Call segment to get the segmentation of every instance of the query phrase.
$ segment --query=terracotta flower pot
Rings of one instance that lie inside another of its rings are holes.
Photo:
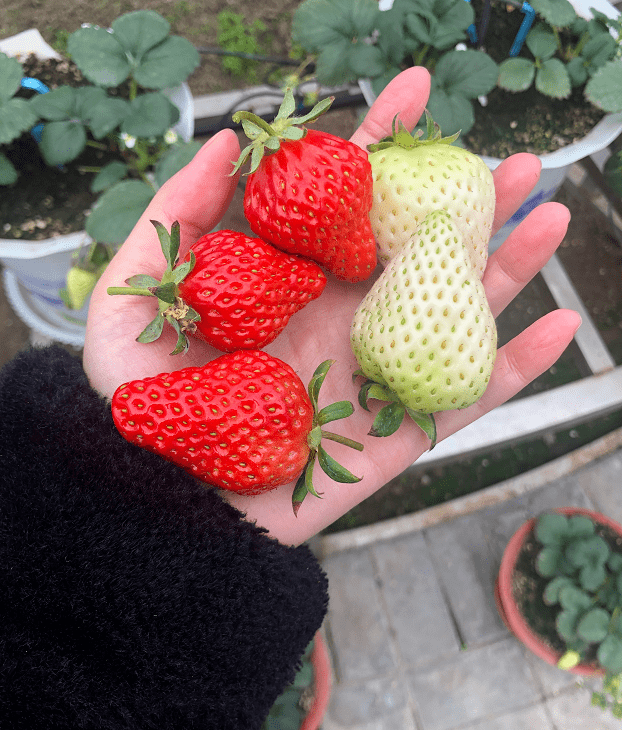
[[[495,599],[500,616],[510,631],[529,649],[537,656],[555,667],[562,655],[543,642],[532,630],[520,611],[513,594],[513,581],[515,565],[524,545],[536,522],[535,518],[526,522],[517,530],[508,543],[504,552],[495,586]],[[610,527],[622,537],[622,526],[609,518],[597,512],[581,508],[563,508],[556,511],[566,515],[584,515],[601,524]],[[604,674],[603,668],[595,664],[581,663],[567,670],[576,675],[589,676],[599,676]]]
[[[313,649],[311,655],[311,662],[314,672],[314,696],[311,708],[300,726],[300,730],[316,730],[320,727],[328,706],[331,692],[331,670],[327,647],[319,631],[315,637]]]

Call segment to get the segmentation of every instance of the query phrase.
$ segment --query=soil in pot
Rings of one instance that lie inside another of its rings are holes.
[[[0,220],[2,224],[0,238],[32,240],[40,240],[85,229],[86,212],[92,207],[98,196],[90,191],[90,184],[94,174],[84,169],[102,166],[118,156],[91,146],[87,147],[81,156],[66,166],[58,167],[48,165],[44,162],[36,142],[30,133],[26,132],[2,150],[20,173],[20,177],[13,185],[0,187]],[[23,60],[24,75],[37,78],[52,90],[60,85],[79,86],[85,83],[81,73],[73,63],[64,59],[38,59],[32,55]],[[31,96],[33,91],[21,90],[18,94],[26,97]]]
[[[530,152],[537,154],[555,151],[584,137],[603,117],[604,113],[586,101],[581,91],[576,91],[567,99],[553,99],[538,92],[533,87],[526,92],[512,93],[496,87],[488,96],[486,107],[474,101],[475,125],[463,138],[465,145],[476,153],[501,159],[516,152]],[[506,59],[524,16],[521,12],[504,3],[492,3],[489,25],[481,47],[499,64]],[[473,0],[472,4],[478,26],[483,12],[483,0]],[[560,39],[563,44],[567,43],[566,33],[560,32]]]

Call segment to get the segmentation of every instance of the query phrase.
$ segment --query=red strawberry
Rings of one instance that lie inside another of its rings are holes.
[[[139,336],[139,341],[150,342],[160,336],[166,320],[178,330],[179,340],[175,352],[183,351],[187,346],[186,332],[190,332],[225,353],[239,349],[259,349],[273,341],[284,328],[292,315],[321,294],[326,284],[326,277],[318,265],[303,258],[284,253],[262,240],[229,230],[218,231],[205,235],[194,245],[182,264],[176,267],[179,244],[179,228],[174,224],[169,235],[159,223],[153,222],[158,232],[168,265],[161,282],[141,275],[127,280],[128,288],[108,288],[109,294],[135,294],[152,295],[159,299],[158,315]]]
[[[116,427],[126,439],[175,463],[200,480],[224,489],[250,495],[258,494],[299,478],[293,497],[294,511],[298,509],[308,491],[318,496],[312,485],[312,473],[316,455],[322,468],[336,481],[355,482],[360,480],[334,461],[320,444],[322,437],[345,443],[360,450],[363,445],[324,430],[322,426],[330,421],[346,417],[353,412],[352,403],[344,401],[327,406],[318,412],[317,401],[320,387],[332,362],[326,361],[316,371],[307,392],[302,382],[290,366],[262,351],[248,350],[223,355],[202,367],[192,367],[123,384],[115,392],[112,399],[112,414]]]
[[[316,119],[332,104],[332,98],[322,101],[308,114],[299,118],[291,118],[296,103],[289,89],[272,126],[250,112],[235,112],[233,119],[241,122],[252,143],[244,149],[233,171],[238,170],[251,155],[251,167],[244,198],[244,211],[252,231],[282,250],[310,258],[324,266],[339,279],[353,282],[368,279],[376,266],[376,248],[369,218],[372,201],[372,175],[367,153],[353,143],[333,135],[299,126]]]

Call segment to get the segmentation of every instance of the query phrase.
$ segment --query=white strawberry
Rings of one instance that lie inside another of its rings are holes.
[[[474,273],[460,232],[447,212],[435,211],[426,217],[423,224],[398,255],[392,259],[356,310],[351,327],[351,345],[363,375],[368,379],[361,390],[360,402],[366,408],[368,397],[390,401],[389,411],[382,409],[370,433],[377,435],[388,435],[398,428],[406,410],[425,430],[434,442],[434,419],[424,415],[439,411],[465,408],[478,400],[486,389],[495,360],[497,336],[495,322],[487,302],[482,283]]]
[[[495,206],[495,192],[492,174],[480,157],[464,149],[451,144],[459,135],[443,138],[439,129],[428,115],[427,135],[419,137],[411,135],[400,122],[394,122],[394,132],[392,136],[368,147],[373,177],[373,201],[370,218],[377,245],[379,261],[384,265],[399,252],[428,214],[434,210],[443,209],[449,213],[465,239],[474,268],[481,279],[486,264]]]

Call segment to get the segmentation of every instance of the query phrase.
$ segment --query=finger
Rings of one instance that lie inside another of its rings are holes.
[[[436,423],[439,437],[439,441],[463,428],[507,401],[554,364],[569,344],[581,323],[580,315],[572,310],[555,310],[541,318],[508,343],[498,351],[494,369],[486,391],[480,400],[471,406],[461,411],[449,411],[436,414]]]
[[[173,221],[179,221],[181,228],[182,254],[201,236],[213,228],[225,212],[233,196],[238,177],[229,175],[239,154],[238,138],[232,130],[226,129],[217,134],[205,143],[190,163],[164,184],[158,191],[118,253],[112,272],[119,266],[134,266],[143,261],[157,272],[162,269],[163,260],[156,232],[150,220],[158,220],[169,230]],[[143,273],[153,273],[143,268]]]
[[[382,91],[366,115],[361,125],[350,140],[364,149],[367,145],[377,141],[390,133],[395,116],[398,115],[400,119],[408,129],[412,129],[422,116],[429,97],[430,87],[430,75],[426,68],[420,67],[413,67],[404,71],[394,78]]]
[[[495,183],[496,201],[492,232],[492,236],[516,213],[536,184],[539,178],[541,169],[541,163],[537,156],[527,153],[517,153],[503,160],[493,172],[493,178]]]
[[[562,204],[552,202],[542,204],[535,209],[518,225],[499,249],[490,256],[483,279],[488,302],[495,317],[502,311],[549,260],[565,236],[570,218],[569,210]]]

